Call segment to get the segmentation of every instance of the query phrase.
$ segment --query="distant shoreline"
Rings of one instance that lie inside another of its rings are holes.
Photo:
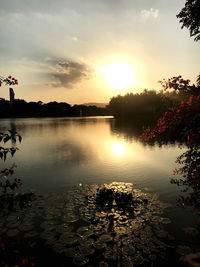
[[[10,117],[0,117],[0,121],[2,119],[28,119],[35,118],[33,119],[42,118],[46,119],[49,118],[63,118],[76,119],[93,118],[107,118],[114,119],[115,117],[111,115],[92,115],[88,116],[29,116],[31,117],[26,116],[22,116],[18,117],[14,116]]]

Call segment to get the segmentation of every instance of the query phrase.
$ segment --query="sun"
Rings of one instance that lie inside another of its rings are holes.
[[[108,84],[113,88],[118,89],[120,89],[128,87],[130,85],[135,83],[133,69],[128,64],[124,63],[114,63],[110,65],[106,66],[108,67],[103,67],[102,66],[101,71],[104,75]]]

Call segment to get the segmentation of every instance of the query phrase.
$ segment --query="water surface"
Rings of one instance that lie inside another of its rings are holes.
[[[172,227],[173,231],[178,230],[187,225],[195,225],[197,219],[190,209],[184,209],[177,207],[176,200],[181,190],[175,185],[170,184],[170,178],[172,178],[173,169],[177,167],[175,163],[176,157],[183,152],[177,145],[166,145],[162,147],[156,146],[146,146],[140,142],[134,135],[130,138],[125,129],[122,131],[115,127],[115,120],[110,117],[91,117],[83,118],[37,118],[15,119],[1,119],[0,130],[11,129],[15,129],[22,137],[22,143],[17,145],[19,149],[13,158],[10,157],[5,163],[1,162],[1,166],[10,166],[13,162],[17,165],[15,176],[21,178],[24,183],[24,188],[30,189],[40,193],[62,193],[69,189],[72,185],[87,184],[99,184],[110,183],[114,181],[121,182],[131,182],[137,188],[146,190],[148,188],[151,192],[159,194],[159,198],[163,201],[169,202],[173,205],[168,214],[171,218],[173,222]],[[182,234],[180,230],[177,234],[181,238]]]

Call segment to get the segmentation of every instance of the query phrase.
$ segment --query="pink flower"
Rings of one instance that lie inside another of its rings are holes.
[[[23,258],[22,261],[22,263],[25,264],[23,265],[28,264],[28,259],[27,258]]]
[[[1,241],[0,246],[2,249],[5,247],[5,244],[2,242]]]

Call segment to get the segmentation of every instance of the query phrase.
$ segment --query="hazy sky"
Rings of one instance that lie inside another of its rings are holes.
[[[14,87],[16,98],[22,98],[28,101],[63,101],[72,104],[90,102],[108,102],[112,96],[129,92],[137,92],[145,88],[158,90],[162,87],[158,84],[158,80],[181,74],[185,78],[190,79],[194,82],[200,71],[200,43],[195,42],[190,38],[188,30],[181,30],[181,25],[176,17],[176,15],[184,5],[185,0],[56,0],[0,0],[0,76],[12,75],[19,80],[19,85]],[[118,79],[123,78],[128,80],[123,71],[113,72],[111,67],[119,63],[126,67],[132,74],[132,82],[125,84],[123,88],[117,88]],[[0,97],[8,98],[8,87],[4,86],[0,88]],[[109,78],[113,79],[116,75],[116,84],[109,83]]]

